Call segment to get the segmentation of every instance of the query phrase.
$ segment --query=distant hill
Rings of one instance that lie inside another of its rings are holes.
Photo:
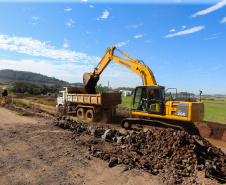
[[[10,81],[24,81],[36,83],[41,84],[50,85],[57,84],[64,85],[68,85],[69,83],[65,81],[60,80],[53,77],[49,77],[41,74],[31,72],[19,71],[12,70],[8,69],[3,69],[5,70],[0,70],[0,84],[1,82]]]

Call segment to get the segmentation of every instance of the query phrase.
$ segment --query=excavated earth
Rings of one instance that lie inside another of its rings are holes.
[[[63,119],[55,119],[54,124],[62,128],[74,130],[77,135],[82,135],[77,144],[86,145],[92,156],[109,161],[109,167],[114,167],[115,165],[122,164],[128,165],[128,169],[136,168],[143,169],[155,175],[159,175],[162,183],[171,184],[200,184],[205,183],[209,184],[222,183],[226,182],[226,155],[217,147],[213,146],[199,135],[191,135],[184,131],[175,130],[170,128],[144,128],[146,129],[128,131],[124,129],[113,129],[100,127],[86,124],[87,123],[78,122],[68,119],[67,120]],[[214,179],[218,181],[207,181],[210,179]],[[87,137],[87,135],[94,136],[92,137]]]

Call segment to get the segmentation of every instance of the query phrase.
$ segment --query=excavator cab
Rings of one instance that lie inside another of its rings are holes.
[[[155,114],[162,114],[163,112],[163,102],[165,98],[165,94],[164,87],[160,86],[139,86],[138,88],[137,86],[134,92],[133,103],[133,111],[138,112],[145,112]]]

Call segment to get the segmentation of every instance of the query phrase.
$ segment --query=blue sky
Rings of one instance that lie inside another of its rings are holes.
[[[114,45],[134,58],[141,60],[152,70],[159,85],[167,86],[165,88],[176,87],[179,91],[186,91],[198,94],[200,89],[205,94],[226,94],[226,0],[216,0],[210,1],[204,0],[194,1],[176,0],[154,1],[143,0],[138,3],[134,0],[116,0],[112,1],[90,0],[75,1],[71,0],[65,1],[60,0],[38,1],[13,1],[0,1],[0,69],[10,69],[35,72],[70,82],[82,82],[82,76],[84,72],[91,72],[105,53],[108,47]],[[102,74],[99,83],[107,86],[108,80],[113,88],[125,86],[132,87],[143,84],[140,77],[112,61]],[[118,52],[114,54],[120,56]]]

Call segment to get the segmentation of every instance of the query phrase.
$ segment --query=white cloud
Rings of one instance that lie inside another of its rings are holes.
[[[141,34],[137,34],[139,35],[135,35],[134,38],[137,38],[135,39],[140,38],[144,36]]]
[[[109,13],[106,9],[103,13],[103,14],[100,18],[104,19],[108,18],[109,14]]]
[[[149,40],[144,41],[148,43],[152,41]]]
[[[87,0],[81,0],[81,2],[87,2]]]
[[[142,23],[135,25],[130,25],[126,27],[128,28],[136,28],[143,25]]]
[[[188,26],[182,26],[182,29],[184,29]]]
[[[39,17],[32,17],[32,19],[36,21],[40,19]]]
[[[219,70],[224,68],[225,67],[221,64],[214,64],[214,66],[210,66],[212,67],[209,69],[214,71],[215,70]]]
[[[164,62],[164,64],[167,64],[165,65],[170,64],[171,64],[171,62]]]
[[[131,41],[129,40],[125,41],[127,42],[121,42],[114,46],[119,47],[120,47],[125,45]]]
[[[71,19],[68,19],[70,20],[66,22],[66,26],[68,27],[72,27],[75,22]]]
[[[218,38],[218,36],[213,36],[215,37],[205,38],[203,39],[205,40],[210,40]]]
[[[69,46],[69,41],[66,39],[64,39],[64,43],[62,47],[64,48],[68,48]]]
[[[32,22],[28,22],[33,25],[37,25],[37,23],[40,18],[38,17],[33,16],[32,18],[31,16]]]
[[[196,27],[195,27],[182,31],[172,34],[170,34],[164,37],[165,38],[167,38],[177,36],[189,34],[199,31],[205,28],[205,26],[198,26]]]
[[[189,73],[196,74],[200,74],[200,71],[204,70],[201,68],[196,68],[198,69],[187,70],[184,72]]]
[[[0,69],[10,69],[24,71],[29,71],[38,73],[70,82],[82,82],[82,77],[85,72],[91,72],[98,63],[101,58],[93,56],[87,56],[86,54],[68,50],[62,49],[58,49],[48,44],[50,42],[42,42],[31,38],[23,37],[10,37],[6,35],[0,35],[0,49],[3,49],[20,53],[31,55],[33,59],[11,60],[0,59]],[[135,87],[137,84],[141,84],[141,78],[134,73],[128,70],[113,62],[108,65],[108,66],[104,71],[101,76],[99,83],[106,86],[110,79],[110,86],[114,88],[122,86],[126,86]],[[45,59],[40,59],[35,56],[48,57]]]
[[[105,10],[102,15],[102,17],[101,15],[98,19],[97,17],[97,20],[103,19],[107,19],[109,15],[109,12],[106,10]]]
[[[15,51],[19,53],[27,54],[33,56],[39,57],[40,56],[49,58],[57,60],[68,61],[73,62],[92,63],[100,60],[100,57],[88,56],[86,54],[68,50],[62,49],[57,49],[54,47],[48,44],[48,42],[42,42],[38,40],[35,40],[31,38],[27,37],[10,37],[7,35],[0,35],[0,49],[8,50],[11,51]]]
[[[92,5],[88,6],[91,8],[94,8],[94,6]]]
[[[175,29],[171,29],[170,32],[175,32],[176,30]]]
[[[72,10],[72,8],[68,7],[65,9],[63,10],[66,11],[67,11],[67,12]]]
[[[224,0],[220,2],[215,5],[212,6],[204,10],[198,12],[192,15],[192,17],[195,17],[199,15],[204,15],[210,13],[219,9],[225,6],[226,5],[226,1]]]
[[[68,48],[70,46],[68,44],[64,43],[62,47],[64,48]]]
[[[209,70],[217,70],[221,67],[218,66],[214,66],[216,67],[213,67]]]
[[[221,21],[221,23],[225,23],[226,21],[226,17],[224,17]]]

